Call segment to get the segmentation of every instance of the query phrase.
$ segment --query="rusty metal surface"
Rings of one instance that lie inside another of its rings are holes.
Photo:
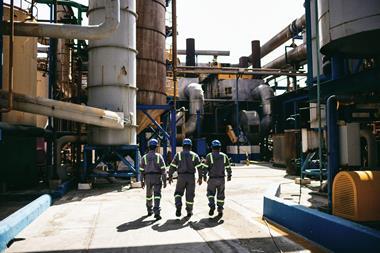
[[[166,79],[165,43],[165,15],[166,11],[165,4],[165,0],[137,0],[137,12],[139,17],[137,23],[137,48],[138,52],[137,59],[137,85],[138,89],[137,96],[137,103],[142,104],[166,104],[166,95],[165,91]],[[137,115],[138,123],[138,132],[139,132],[146,128],[151,122],[139,111]],[[155,118],[160,117],[161,111],[157,112],[153,112]]]

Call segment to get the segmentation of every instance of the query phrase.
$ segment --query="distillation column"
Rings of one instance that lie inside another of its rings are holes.
[[[120,113],[124,115],[125,124],[123,129],[112,129],[93,126],[89,126],[88,143],[95,145],[132,145],[136,144],[136,56],[137,52],[136,47],[136,0],[120,0],[120,23],[117,30],[109,37],[105,39],[89,41],[89,69],[88,92],[88,105]],[[89,25],[102,23],[105,16],[105,2],[110,0],[89,0]]]

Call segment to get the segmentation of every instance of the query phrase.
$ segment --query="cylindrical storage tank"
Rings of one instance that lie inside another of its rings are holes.
[[[328,55],[332,55],[338,53],[342,53],[354,57],[361,57],[372,56],[380,54],[379,40],[380,34],[380,0],[318,0],[319,4],[319,19],[320,35],[321,53]]]
[[[13,71],[13,91],[19,93],[31,96],[37,96],[37,38],[15,36],[14,38]],[[17,111],[10,111],[12,112],[2,114],[2,121],[14,124],[18,124],[36,126],[36,115]],[[3,36],[3,74],[2,78],[3,90],[8,91],[9,79],[9,36]],[[22,22],[30,18],[27,12],[18,8],[15,8],[14,13],[14,20]],[[10,9],[8,5],[4,5],[4,20],[9,20]]]
[[[137,7],[138,18],[137,23],[137,48],[138,52],[137,59],[137,85],[138,89],[137,96],[137,101],[139,104],[154,105],[166,104],[166,95],[165,91],[166,75],[165,46],[165,24],[166,2],[165,0],[137,0]],[[152,122],[142,113],[138,111],[138,132],[140,132],[148,126]],[[150,111],[151,116],[155,118],[159,117],[162,111]]]
[[[102,145],[131,145],[136,144],[136,42],[135,38],[136,32],[136,15],[135,0],[120,0],[120,23],[118,29],[109,38],[100,40],[89,41],[89,69],[88,92],[88,105],[99,108],[105,109],[124,114],[124,118],[126,122],[124,129],[119,130],[92,126],[89,127],[88,140],[89,144]],[[89,25],[99,24],[103,22],[105,17],[105,2],[110,0],[89,0]]]

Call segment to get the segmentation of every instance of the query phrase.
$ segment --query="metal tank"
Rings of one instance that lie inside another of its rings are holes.
[[[328,55],[332,55],[337,53],[341,53],[356,57],[372,56],[380,53],[380,49],[378,41],[380,34],[380,0],[318,0],[319,6],[319,11],[320,43],[322,53]]]
[[[16,36],[14,39],[14,58],[13,62],[14,70],[14,75],[13,90],[15,93],[19,93],[31,96],[37,96],[37,38],[21,37]],[[12,110],[11,112],[2,114],[2,121],[14,124],[18,124],[36,126],[36,115]],[[9,36],[4,36],[3,45],[3,74],[2,78],[3,90],[8,91],[9,69]],[[27,12],[21,9],[15,7],[15,11],[14,20],[22,22],[29,18],[30,18]],[[9,20],[10,9],[8,5],[4,5],[4,20]]]
[[[120,0],[120,23],[117,30],[109,37],[105,39],[89,41],[89,69],[88,92],[88,105],[117,112],[124,114],[125,124],[124,129],[112,129],[93,126],[89,127],[88,140],[89,144],[102,145],[131,145],[136,144],[136,41],[135,37],[136,33],[136,17],[137,19],[135,0]],[[90,25],[102,23],[105,17],[105,0],[90,0],[88,13]]]
[[[151,105],[166,104],[166,98],[165,88],[166,80],[165,41],[165,24],[166,2],[165,0],[137,0],[137,7],[138,18],[137,23],[137,48],[138,52],[137,59],[137,85],[138,89],[137,96],[137,103],[142,104]],[[152,122],[142,113],[138,111],[138,132],[140,132],[148,126]],[[162,113],[162,111],[152,110],[149,112],[153,118],[158,118]]]

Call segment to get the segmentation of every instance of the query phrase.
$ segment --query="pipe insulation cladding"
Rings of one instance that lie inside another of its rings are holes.
[[[13,109],[17,111],[53,117],[87,124],[116,129],[124,129],[124,120],[119,113],[92,107],[70,103],[39,97],[35,97],[17,93],[14,93],[13,101],[14,105]],[[5,107],[8,102],[8,91],[0,91],[0,107]]]
[[[272,111],[271,100],[274,96],[274,92],[272,88],[271,87],[267,85],[262,84],[252,90],[252,97],[255,99],[260,99],[262,103],[262,116],[260,124],[260,135],[263,136],[267,136],[269,133],[271,129],[272,125]]]
[[[185,87],[184,92],[189,101],[189,118],[186,122],[185,124],[186,128],[186,136],[188,136],[195,132],[197,125],[197,113],[199,113],[199,120],[201,121],[203,120],[204,108],[204,92],[202,88],[202,85],[198,83],[191,83]]]
[[[89,69],[88,92],[88,105],[104,109],[123,113],[126,124],[124,129],[111,129],[99,127],[90,127],[88,134],[88,143],[96,145],[132,145],[136,144],[136,59],[137,52],[136,47],[136,0],[120,0],[120,23],[117,30],[110,36],[104,39],[89,41]],[[106,15],[108,0],[90,0],[88,13],[90,25],[103,22]]]
[[[21,22],[15,22],[14,30],[15,36],[41,37],[73,39],[86,40],[95,40],[107,38],[113,35],[120,22],[120,8],[122,9],[121,4],[122,0],[109,0],[105,1],[97,0],[90,0],[90,3],[97,3],[96,6],[100,7],[104,10],[99,12],[105,13],[102,17],[102,19],[95,19],[100,22],[90,22],[90,26],[85,26],[66,24],[48,24]],[[1,33],[9,35],[11,26],[10,22],[3,21],[0,29]]]

